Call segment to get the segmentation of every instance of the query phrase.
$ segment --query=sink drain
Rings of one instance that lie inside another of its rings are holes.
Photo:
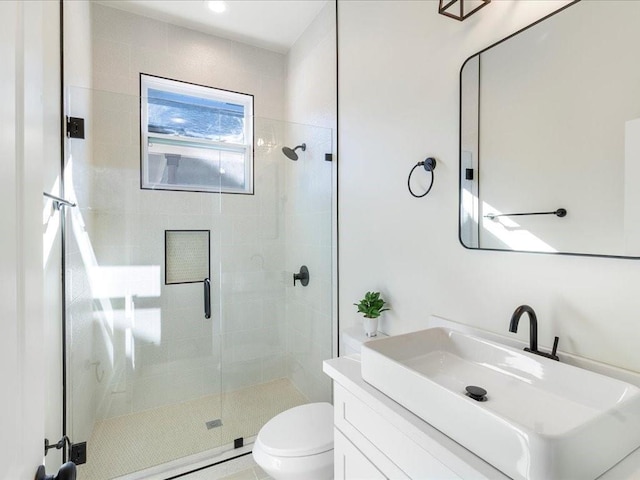
[[[487,400],[486,396],[487,392],[484,388],[477,386],[471,386],[466,386],[466,395],[476,401],[483,402]]]

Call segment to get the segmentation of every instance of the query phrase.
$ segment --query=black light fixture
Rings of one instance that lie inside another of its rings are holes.
[[[460,21],[464,20],[491,2],[491,0],[439,0],[439,7],[438,12],[441,14]]]

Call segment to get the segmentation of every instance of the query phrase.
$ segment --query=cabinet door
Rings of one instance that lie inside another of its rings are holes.
[[[359,450],[338,430],[334,428],[334,480],[387,480],[387,477],[381,473],[367,457]]]
[[[349,391],[334,382],[335,427],[358,449],[375,462],[379,470],[385,473],[387,477],[397,479],[441,480],[448,479],[452,480],[461,478],[427,450],[413,441],[393,423],[383,417]]]

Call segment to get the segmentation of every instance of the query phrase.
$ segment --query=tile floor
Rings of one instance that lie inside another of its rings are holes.
[[[259,467],[255,463],[251,455],[247,455],[220,465],[206,469],[179,478],[179,480],[274,480],[269,476]]]
[[[224,477],[220,480],[274,480],[269,476],[257,466],[251,469],[247,469],[232,475]]]
[[[96,424],[88,444],[88,462],[78,467],[78,480],[107,480],[231,443],[235,437],[253,437],[267,421],[282,411],[309,402],[287,378],[274,381],[219,395],[212,395],[174,405],[166,406],[102,421]],[[263,472],[256,473],[254,464],[238,472],[229,473],[233,475],[245,475],[231,479],[264,479]],[[207,430],[205,422],[222,418],[222,426]],[[192,477],[196,479],[217,479],[212,470],[201,473],[208,476]]]

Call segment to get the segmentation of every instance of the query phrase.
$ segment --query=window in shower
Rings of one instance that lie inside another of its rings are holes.
[[[253,95],[234,92],[153,76],[140,74],[141,102],[141,188],[167,190],[227,193],[253,194]]]

